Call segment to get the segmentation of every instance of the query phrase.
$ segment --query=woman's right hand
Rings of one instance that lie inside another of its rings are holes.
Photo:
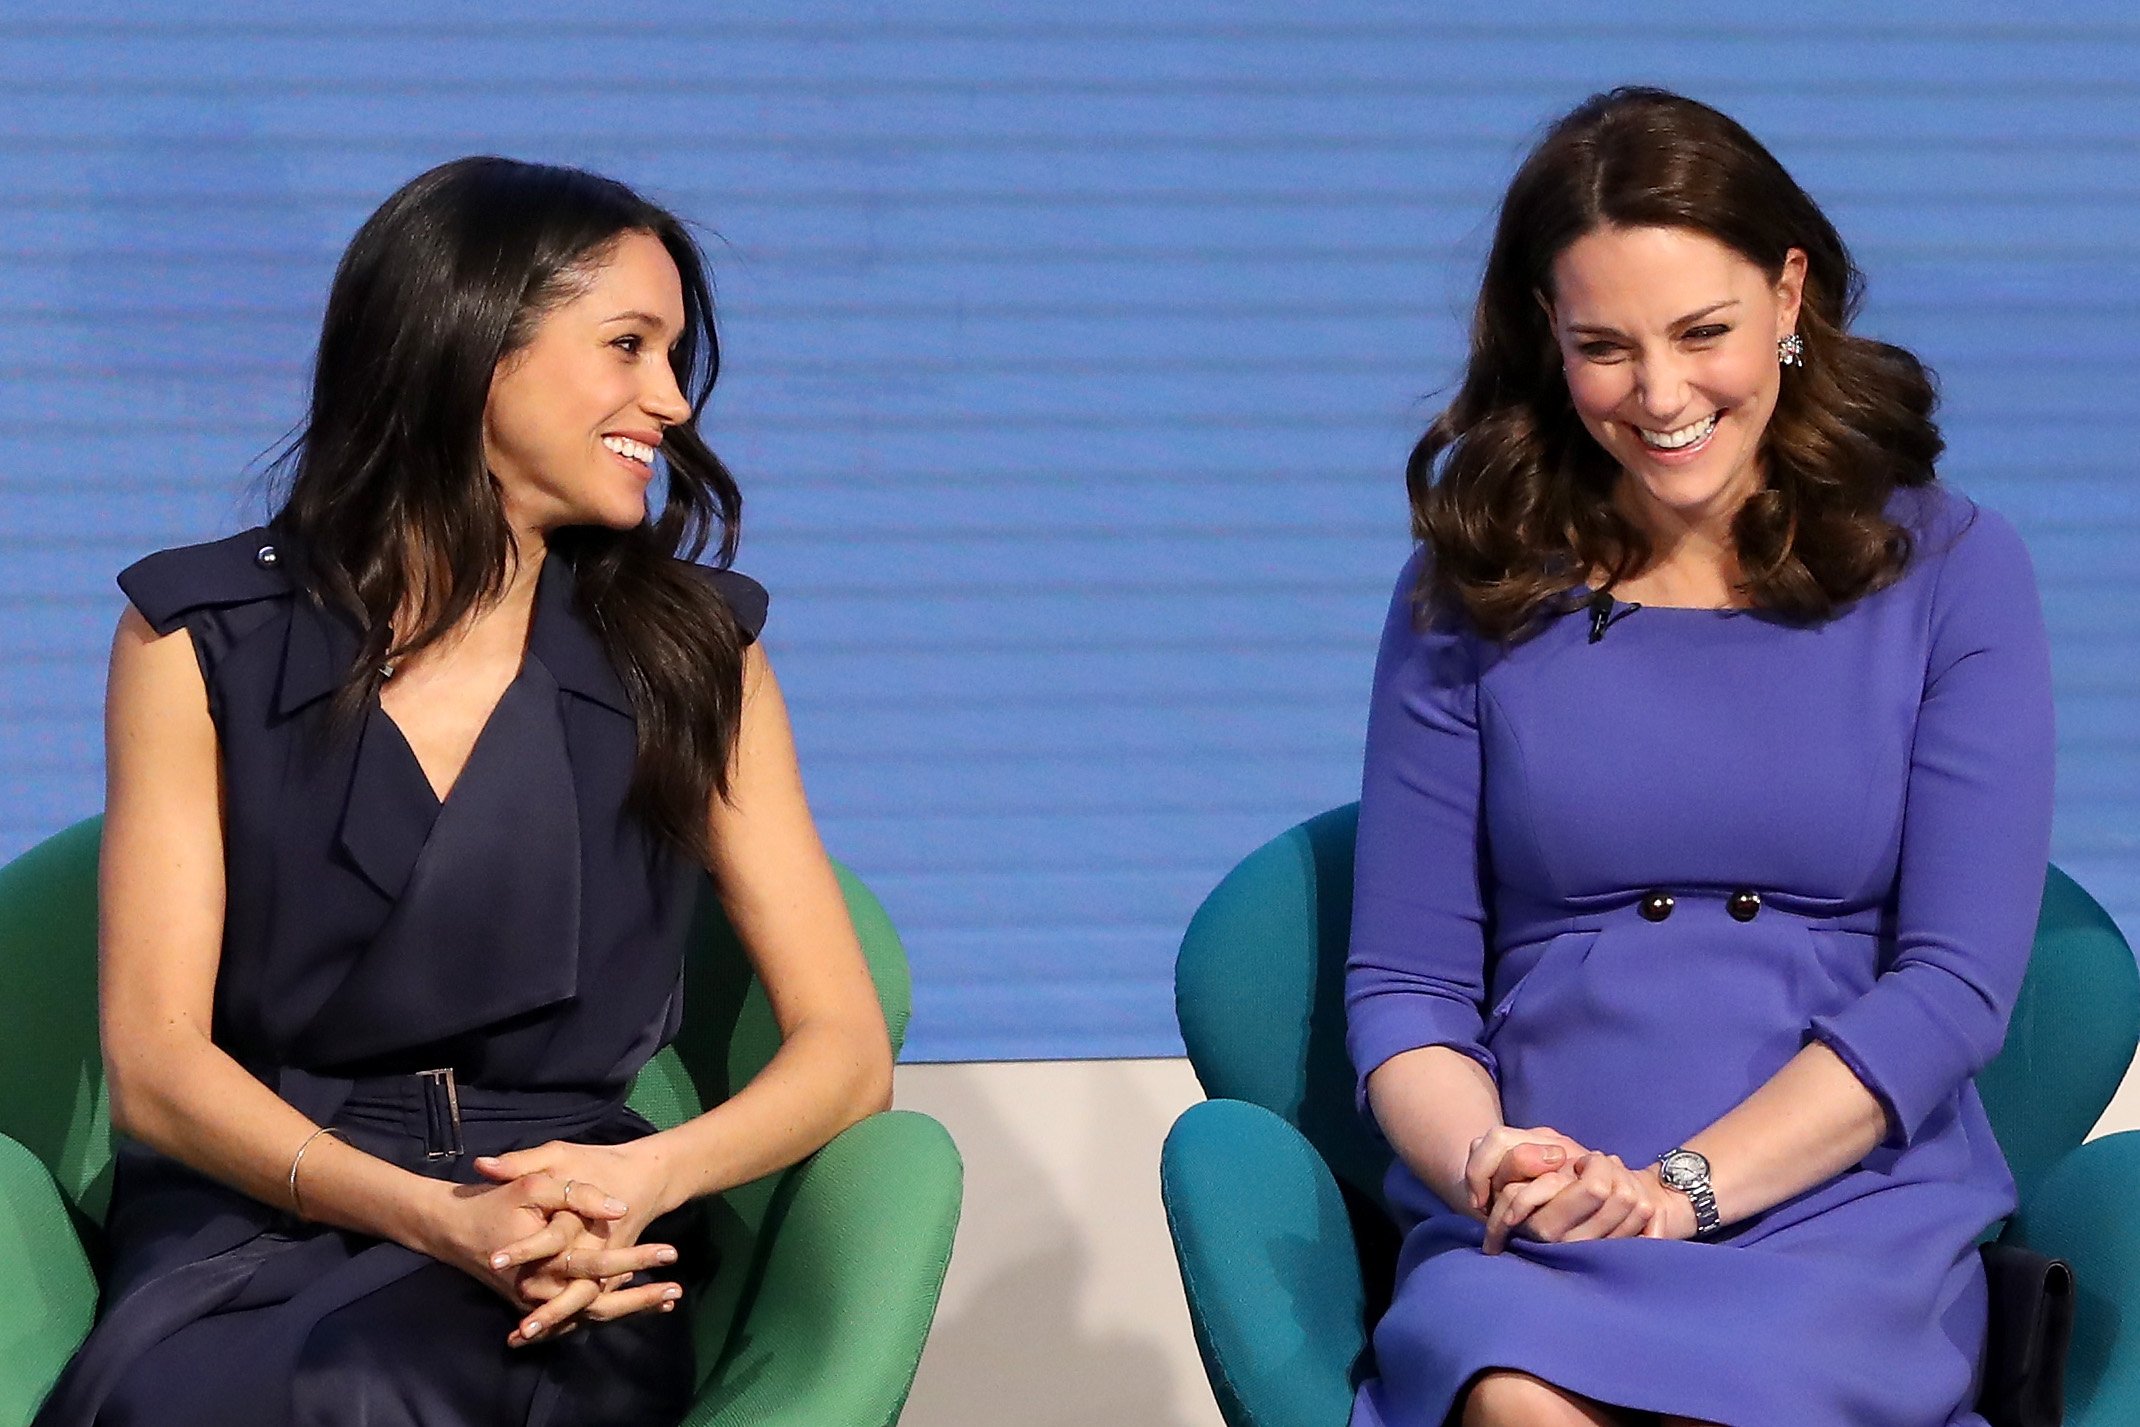
[[[1484,1221],[1509,1185],[1537,1180],[1556,1171],[1588,1152],[1586,1147],[1550,1127],[1519,1128],[1502,1125],[1472,1141],[1463,1171],[1462,1181],[1470,1214]]]
[[[508,1338],[508,1346],[521,1347],[544,1336],[557,1336],[574,1331],[581,1321],[606,1322],[644,1312],[672,1312],[683,1295],[681,1284],[663,1279],[634,1285],[631,1280],[640,1272],[675,1263],[676,1251],[666,1244],[615,1245],[609,1222],[584,1225],[570,1211],[556,1214],[535,1239],[563,1243],[563,1249],[529,1261],[521,1244],[506,1251],[522,1274],[522,1292],[535,1307]]]
[[[1563,1243],[1644,1235],[1659,1215],[1661,1189],[1608,1153],[1585,1152],[1545,1176],[1510,1185],[1497,1196],[1488,1218],[1481,1250],[1489,1254],[1500,1252],[1514,1232],[1544,1242]]]

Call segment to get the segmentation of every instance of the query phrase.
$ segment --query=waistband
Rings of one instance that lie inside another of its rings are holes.
[[[449,1167],[455,1161],[545,1139],[577,1138],[623,1109],[630,1087],[596,1088],[503,1089],[460,1084],[453,1068],[445,1067],[408,1074],[354,1078],[329,1076],[293,1068],[281,1068],[265,1079],[283,1098],[318,1123],[394,1143],[437,1167]]]
[[[1544,903],[1504,892],[1493,908],[1494,943],[1503,950],[1565,933],[1595,931],[1622,927],[1658,929],[1694,922],[1730,928],[1745,928],[1778,917],[1787,917],[1809,928],[1877,936],[1892,934],[1892,915],[1881,905],[1856,905],[1753,886],[1731,887],[1661,885]],[[1734,900],[1754,896],[1752,915],[1743,899],[1733,911]],[[1661,897],[1664,915],[1658,915]]]

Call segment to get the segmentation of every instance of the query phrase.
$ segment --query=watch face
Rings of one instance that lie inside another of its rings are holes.
[[[1670,1152],[1659,1161],[1660,1180],[1669,1187],[1683,1191],[1694,1187],[1707,1179],[1709,1168],[1706,1158],[1690,1150],[1681,1149]]]

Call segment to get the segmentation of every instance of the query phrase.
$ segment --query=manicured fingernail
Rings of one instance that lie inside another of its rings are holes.
[[[1565,1159],[1565,1151],[1558,1147],[1549,1146],[1545,1150],[1543,1156],[1544,1161],[1549,1164],[1559,1164]]]
[[[478,1165],[494,1165],[498,1163],[497,1157],[492,1156],[478,1156],[474,1162]]]
[[[628,1206],[622,1201],[613,1197],[609,1197],[604,1200],[604,1208],[609,1212],[615,1214],[621,1214],[626,1212]]]
[[[665,1248],[657,1252],[656,1262],[664,1265],[673,1264],[677,1259],[677,1254],[675,1250],[670,1248]]]
[[[489,1261],[492,1268],[497,1269],[505,1267],[509,1261],[509,1255],[503,1250],[492,1255]]]
[[[543,1324],[538,1320],[531,1320],[522,1325],[522,1335],[524,1339],[532,1340],[540,1336],[543,1331]]]
[[[676,1305],[674,1300],[662,1302],[659,1306],[659,1311],[664,1312],[672,1312]]]
[[[671,1301],[680,1299],[681,1295],[681,1287],[672,1285],[663,1292],[663,1299]]]

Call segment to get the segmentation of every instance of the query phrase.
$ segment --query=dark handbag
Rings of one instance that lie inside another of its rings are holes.
[[[2064,1417],[2063,1379],[2075,1313],[2074,1277],[2069,1264],[2016,1246],[1994,1243],[1981,1248],[1989,1289],[1989,1327],[1978,1410],[1993,1427],[2059,1427]]]

